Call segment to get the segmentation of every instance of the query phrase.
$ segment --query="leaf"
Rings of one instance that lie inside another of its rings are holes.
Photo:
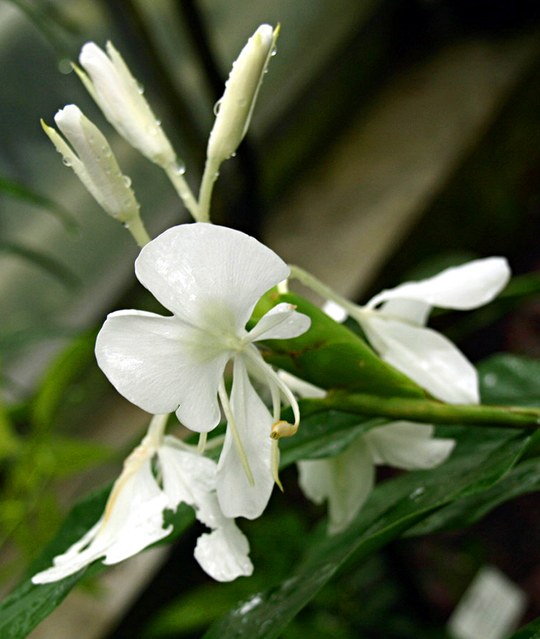
[[[270,363],[320,387],[326,389],[337,389],[369,393],[381,396],[425,397],[426,393],[407,377],[381,360],[361,338],[344,326],[336,322],[315,306],[299,296],[288,294],[272,298],[273,304],[285,302],[295,305],[298,311],[309,316],[312,323],[309,330],[298,338],[283,340],[270,340],[264,343],[268,350],[263,350],[263,354]],[[265,300],[267,307],[262,305],[257,309],[259,314],[268,309],[268,296]]]
[[[465,495],[472,495],[486,489],[506,473],[526,446],[526,440],[512,431],[469,429],[463,432],[455,452],[447,463],[430,471],[412,472],[381,484],[375,489],[364,508],[346,531],[333,537],[323,537],[315,535],[303,561],[285,582],[271,590],[253,595],[250,599],[242,602],[225,617],[212,625],[204,639],[226,639],[230,638],[269,639],[279,636],[287,624],[302,607],[306,605],[349,557],[362,558],[390,541],[428,515],[444,505]],[[453,429],[443,430],[445,436],[454,433]]]
[[[11,242],[2,241],[0,244],[0,252],[16,255],[26,260],[44,270],[61,282],[66,288],[73,289],[80,285],[80,280],[72,271],[54,258],[42,252]]]
[[[536,458],[521,462],[505,476],[486,491],[454,502],[431,515],[408,531],[407,536],[425,535],[443,530],[450,530],[467,527],[480,520],[499,505],[522,495],[540,490],[540,459]]]
[[[70,387],[80,375],[82,370],[94,361],[94,354],[95,332],[93,331],[76,337],[61,353],[48,368],[37,390],[31,405],[31,420],[33,425],[39,429],[46,428],[52,424],[58,411],[62,406]]]
[[[540,639],[540,617],[519,630],[507,639]]]
[[[491,404],[532,405],[540,406],[540,361],[524,357],[504,354],[499,354],[491,357],[481,363],[478,368],[481,387],[481,395],[483,403]]]
[[[9,197],[20,200],[32,205],[41,207],[56,217],[63,225],[67,231],[74,233],[78,230],[79,226],[75,219],[64,207],[47,197],[30,189],[26,186],[0,175],[0,193]]]

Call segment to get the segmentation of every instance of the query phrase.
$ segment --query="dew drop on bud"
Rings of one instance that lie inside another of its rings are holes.
[[[65,166],[70,167],[72,166],[72,161],[68,158],[64,157],[62,161]]]
[[[176,175],[184,175],[186,171],[186,167],[184,161],[177,157],[173,165],[173,170]]]
[[[220,108],[222,100],[220,98],[215,104],[213,108],[213,112],[216,117],[219,113]]]
[[[128,176],[124,175],[123,178],[123,179],[125,186],[129,188],[131,186],[132,182],[131,178]]]

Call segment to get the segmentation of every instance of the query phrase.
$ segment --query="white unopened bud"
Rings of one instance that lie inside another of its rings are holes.
[[[273,30],[272,26],[264,24],[260,26],[250,38],[232,67],[223,96],[217,105],[217,113],[215,122],[210,134],[207,151],[207,156],[209,163],[215,166],[234,154],[247,131],[260,86],[270,57],[274,49],[279,29]]]
[[[109,41],[106,46],[107,54],[93,42],[88,42],[82,48],[79,60],[86,73],[76,67],[74,67],[85,86],[104,114],[107,119],[128,142],[150,160],[163,167],[168,167],[177,161],[174,150],[142,93],[142,89],[130,72],[122,57]]]
[[[87,189],[105,211],[114,218],[127,224],[139,218],[139,205],[130,186],[130,179],[122,173],[106,139],[96,126],[74,105],[68,105],[56,113],[55,122],[69,143],[64,140],[54,128],[47,126],[42,120],[42,127],[64,160],[64,164],[71,167]]]

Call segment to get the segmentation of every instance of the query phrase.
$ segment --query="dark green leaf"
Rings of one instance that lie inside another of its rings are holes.
[[[540,618],[533,621],[526,626],[522,628],[515,633],[507,639],[540,639]]]
[[[270,639],[279,636],[287,624],[302,607],[306,605],[349,557],[361,558],[393,539],[431,513],[453,500],[485,490],[502,476],[516,460],[526,445],[526,440],[512,431],[469,429],[463,432],[456,450],[448,462],[433,470],[408,473],[378,486],[356,519],[346,531],[333,537],[315,536],[308,548],[305,558],[287,581],[272,590],[255,594],[248,600],[241,603],[224,618],[213,625],[206,635],[206,639],[227,639],[231,638]],[[454,428],[443,431],[445,435],[455,434]]]
[[[480,364],[478,368],[481,387],[482,402],[489,404],[499,404],[540,406],[540,361],[524,357],[504,354],[500,354],[489,358]]]

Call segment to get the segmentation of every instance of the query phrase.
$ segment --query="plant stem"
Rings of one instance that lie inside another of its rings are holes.
[[[208,221],[208,216],[204,217],[200,212],[198,204],[185,178],[176,165],[162,166],[168,177],[185,206],[196,222]]]
[[[125,228],[130,232],[138,246],[142,248],[144,246],[151,240],[141,219],[139,216],[133,216],[129,221],[124,223]]]
[[[407,420],[439,424],[457,424],[525,429],[540,429],[540,408],[481,405],[452,405],[428,399],[421,399],[386,397],[364,394],[347,394],[336,392],[328,394],[324,399],[302,400],[301,404],[304,415],[322,410],[335,409],[351,413],[357,413],[361,415],[385,417],[395,420]]]

